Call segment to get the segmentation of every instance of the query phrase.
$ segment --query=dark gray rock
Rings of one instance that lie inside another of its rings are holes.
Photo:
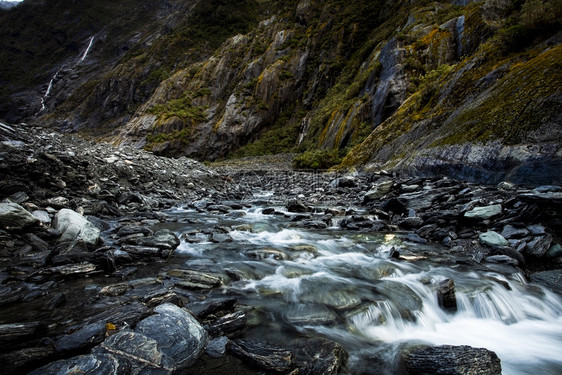
[[[223,336],[214,339],[210,341],[205,349],[205,353],[212,358],[223,358],[226,354],[226,346],[229,340],[227,337]]]
[[[20,323],[0,324],[0,347],[8,348],[15,343],[19,343],[39,337],[47,332],[47,329],[45,325],[39,322],[31,322],[27,323]]]
[[[201,325],[189,312],[174,305],[168,303],[154,308],[155,315],[146,318],[137,324],[136,331],[145,335],[153,339],[158,343],[158,347],[173,360],[177,368],[179,369],[191,366],[199,357],[202,353],[208,339],[207,333]]]
[[[313,325],[330,324],[336,321],[337,316],[333,310],[325,306],[313,304],[300,304],[296,305],[293,305],[286,309],[285,310],[285,317],[290,324],[303,325]]]
[[[227,347],[228,351],[245,362],[264,370],[284,374],[289,372],[294,366],[292,360],[292,352],[284,348],[274,346],[266,342],[255,340],[238,339],[238,340],[228,342]]]
[[[105,339],[106,327],[104,322],[95,322],[97,323],[88,324],[74,332],[68,335],[63,336],[54,342],[57,352],[71,352],[92,347],[100,343]]]
[[[446,310],[454,312],[457,311],[457,306],[454,281],[451,279],[446,279],[441,281],[438,285],[437,294],[438,302],[439,306]]]
[[[0,203],[0,226],[9,230],[20,230],[24,228],[38,223],[38,221],[33,215],[20,205],[16,203]]]
[[[176,285],[190,289],[209,289],[217,287],[222,284],[222,280],[218,277],[214,275],[197,271],[192,270],[172,269],[167,272],[167,275],[172,277],[181,279],[183,282],[175,282]]]
[[[501,365],[500,360],[494,352],[481,348],[475,348],[468,346],[446,346],[430,347],[412,350],[406,357],[405,364],[408,372],[413,375],[501,375]]]
[[[48,361],[48,359],[52,358],[55,352],[53,347],[49,345],[45,345],[41,346],[35,346],[18,350],[0,353],[0,363],[2,366],[2,373],[6,375],[11,374],[17,374],[26,373],[25,369],[31,369],[40,365]]]
[[[518,266],[519,264],[518,260],[510,257],[506,255],[493,255],[484,258],[484,261],[491,263],[506,264],[514,266]]]
[[[208,325],[205,326],[205,328],[212,338],[213,337],[228,336],[239,333],[246,328],[246,313],[242,311],[238,311],[233,313],[227,314]]]
[[[114,356],[103,354],[89,354],[53,362],[33,371],[28,375],[74,375],[78,374],[83,375],[97,375],[101,374],[108,375],[120,375],[128,373],[130,369],[125,365],[120,363]]]
[[[545,234],[547,235],[540,236],[527,243],[527,244],[524,250],[524,254],[536,257],[541,257],[546,254],[546,253],[550,248],[552,241],[552,236],[549,234]]]
[[[530,233],[527,229],[523,228],[518,228],[511,225],[506,225],[503,229],[501,233],[502,236],[507,239],[521,238],[526,236]]]
[[[559,293],[562,293],[562,270],[552,270],[548,271],[537,272],[532,274],[530,276],[531,281],[542,285]]]
[[[310,212],[311,210],[310,208],[303,203],[297,199],[293,199],[288,201],[286,207],[289,212],[300,213]]]
[[[342,347],[342,346],[334,342],[322,339],[313,339],[309,340],[302,340],[296,343],[295,348],[295,363],[300,367],[299,371],[299,375],[336,375],[344,366],[347,360],[348,355]]]
[[[160,349],[157,341],[140,333],[131,331],[121,331],[110,336],[98,347],[94,349],[93,353],[98,354],[109,354],[113,356],[118,360],[120,364],[124,364],[131,369],[131,374],[171,374],[176,368],[174,361],[170,358]]]

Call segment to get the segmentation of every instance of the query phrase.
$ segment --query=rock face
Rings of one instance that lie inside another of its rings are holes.
[[[452,375],[501,375],[501,366],[500,361],[496,354],[486,349],[478,348],[474,348],[467,346],[440,346],[438,347],[430,347],[413,350],[407,357],[405,361],[408,372],[413,375],[445,374]]]

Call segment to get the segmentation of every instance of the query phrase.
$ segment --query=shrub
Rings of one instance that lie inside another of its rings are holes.
[[[340,151],[336,149],[316,149],[314,150],[310,150],[296,156],[293,160],[293,168],[298,169],[312,169],[316,170],[321,169],[328,169],[332,167],[341,163],[343,159],[343,155],[340,155]]]

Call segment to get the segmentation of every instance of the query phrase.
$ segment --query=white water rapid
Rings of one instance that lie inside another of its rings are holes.
[[[398,234],[378,234],[342,231],[332,227],[322,231],[288,227],[286,219],[273,215],[263,215],[260,208],[253,208],[236,218],[200,214],[192,210],[177,210],[178,219],[190,222],[189,229],[204,229],[217,225],[242,226],[244,230],[233,230],[229,234],[233,242],[221,243],[204,242],[193,244],[184,243],[176,250],[188,258],[184,266],[238,275],[239,280],[230,282],[221,295],[235,295],[239,302],[261,312],[258,334],[267,339],[286,342],[295,334],[326,337],[341,344],[350,355],[348,367],[351,374],[405,374],[400,364],[404,351],[418,344],[441,345],[465,345],[492,350],[498,355],[505,375],[562,374],[562,302],[561,297],[540,286],[527,283],[522,275],[512,268],[461,265],[460,255],[448,253],[438,245],[421,245],[408,242]],[[457,311],[447,311],[439,306],[437,294],[438,285],[445,279],[452,279],[455,283]],[[401,254],[401,259],[391,259],[389,255],[392,247]]]

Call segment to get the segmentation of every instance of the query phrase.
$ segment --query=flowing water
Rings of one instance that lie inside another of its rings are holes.
[[[245,209],[245,215],[208,215],[178,208],[170,213],[179,219],[173,228],[180,234],[193,229],[203,230],[220,224],[242,229],[229,232],[234,242],[218,244],[214,243],[182,244],[176,251],[183,267],[225,275],[228,280],[224,288],[211,294],[210,298],[234,294],[242,304],[254,307],[254,328],[251,334],[278,342],[286,342],[297,337],[322,336],[342,344],[350,354],[349,367],[352,374],[395,374],[401,372],[400,357],[404,349],[421,343],[434,344],[467,345],[486,348],[497,353],[501,360],[504,374],[562,374],[562,303],[560,297],[536,285],[529,284],[514,269],[495,266],[491,269],[464,265],[460,255],[449,254],[439,247],[409,243],[399,234],[379,234],[342,231],[335,227],[320,231],[291,228],[286,217],[261,214],[262,208]],[[436,286],[444,279],[454,279],[458,311],[448,312],[439,307]],[[391,250],[400,251],[401,259],[390,259]]]
[[[172,221],[154,225],[153,230],[168,228],[180,236],[187,234],[208,241],[200,233],[221,225],[230,227],[231,242],[215,243],[210,242],[190,243],[183,240],[171,258],[151,263],[139,269],[131,283],[134,287],[125,296],[100,298],[97,293],[102,286],[123,281],[115,277],[100,276],[63,280],[46,286],[51,297],[55,292],[64,292],[67,298],[66,305],[54,311],[44,309],[44,300],[39,299],[3,309],[3,322],[19,322],[25,315],[29,321],[51,321],[62,327],[82,323],[84,318],[131,299],[140,298],[170,281],[156,278],[172,268],[190,269],[218,275],[224,280],[224,285],[205,293],[205,299],[194,293],[186,307],[195,311],[212,301],[236,296],[239,305],[248,307],[248,328],[244,335],[288,346],[294,340],[313,337],[324,337],[341,344],[349,354],[348,368],[350,374],[404,374],[402,357],[405,350],[420,344],[443,345],[466,345],[491,349],[500,357],[504,374],[562,374],[562,302],[559,296],[539,286],[530,284],[513,268],[498,265],[480,266],[464,254],[453,253],[436,245],[424,245],[408,242],[402,233],[365,233],[341,230],[336,226],[322,230],[310,230],[292,227],[288,215],[263,215],[263,203],[225,214],[200,212],[179,207],[167,212]],[[437,285],[446,278],[455,282],[457,312],[444,311],[438,304]],[[401,254],[399,259],[390,257],[395,250]]]

